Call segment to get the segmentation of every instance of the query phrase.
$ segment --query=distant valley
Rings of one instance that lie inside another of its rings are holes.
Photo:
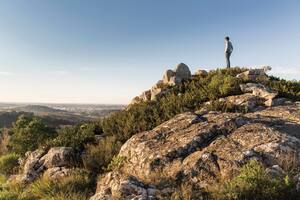
[[[41,117],[42,119],[47,125],[56,127],[59,126],[69,125],[73,125],[77,123],[89,121],[97,119],[105,116],[113,112],[123,109],[124,105],[118,105],[96,104],[40,104],[4,103],[0,103],[0,128],[6,127],[10,127],[15,120],[22,114],[27,115],[33,115]]]

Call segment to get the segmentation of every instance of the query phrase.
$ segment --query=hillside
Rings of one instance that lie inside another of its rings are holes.
[[[0,128],[8,127],[7,128],[12,126],[13,122],[15,122],[19,116],[23,115],[30,116],[37,116],[42,119],[45,124],[49,126],[56,127],[69,125],[73,125],[93,120],[97,120],[98,118],[106,116],[111,113],[119,111],[123,109],[123,105],[99,105],[79,104],[81,105],[73,104],[58,104],[40,105],[28,104],[30,105],[16,104],[7,104],[0,103]]]
[[[97,121],[54,130],[46,126],[37,118],[19,118],[10,130],[9,136],[3,133],[1,143],[0,172],[4,175],[0,193],[0,199],[34,200],[63,199],[72,200],[147,199],[196,199],[299,199],[300,192],[300,82],[283,80],[268,76],[266,72],[272,68],[251,69],[243,68],[220,69],[209,71],[199,70],[193,75],[185,64],[181,63],[172,70],[167,70],[159,81],[150,89],[138,96],[124,109]]]

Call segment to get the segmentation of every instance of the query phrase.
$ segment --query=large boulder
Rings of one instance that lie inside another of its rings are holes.
[[[46,155],[45,155],[40,159],[43,164],[47,169],[56,167],[71,166],[74,161],[75,156],[74,155],[73,149],[70,147],[54,147],[50,149]]]
[[[19,183],[24,184],[30,183],[36,179],[39,175],[39,174],[45,170],[43,163],[41,160],[42,156],[46,155],[46,151],[42,149],[39,149],[32,152],[26,152],[25,157],[21,162],[20,165],[23,165],[24,163],[23,169],[23,173],[19,175],[16,176],[17,182],[21,182]]]
[[[110,172],[99,179],[97,191],[93,199],[102,199],[103,195],[108,199],[113,199],[115,194],[122,194],[122,199],[151,199],[153,197],[160,199],[159,195],[168,193],[170,185],[163,182],[170,179],[174,183],[194,184],[198,187],[205,188],[217,183],[220,180],[226,179],[236,173],[242,165],[249,160],[254,159],[260,162],[268,168],[275,170],[274,166],[279,165],[275,169],[284,168],[282,161],[289,157],[300,160],[300,137],[298,133],[300,132],[300,103],[293,103],[295,104],[271,107],[248,114],[209,112],[184,113],[180,114],[150,131],[143,132],[135,135],[124,144],[120,151],[119,156],[126,157],[126,161],[121,168],[116,171]],[[151,187],[151,198],[148,191]]]
[[[182,80],[186,80],[190,79],[191,75],[191,73],[188,66],[186,64],[182,63],[181,63],[178,65],[177,66],[175,70],[176,77],[180,78]]]
[[[27,184],[32,182],[39,176],[46,171],[50,178],[55,177],[61,176],[66,173],[68,167],[72,167],[75,158],[73,149],[69,147],[55,147],[47,151],[43,149],[39,149],[32,152],[27,152],[24,159],[21,164],[24,164],[23,172],[15,177],[16,181],[22,184]]]
[[[181,63],[177,65],[174,70],[172,70],[168,69],[164,74],[162,80],[164,84],[171,85],[171,86],[176,85],[181,83],[182,81],[187,80],[191,78],[191,73],[189,67],[183,63]]]

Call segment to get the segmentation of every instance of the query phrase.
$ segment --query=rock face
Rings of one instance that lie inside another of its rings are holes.
[[[119,155],[126,158],[121,169],[110,172],[99,179],[96,194],[90,200],[112,199],[119,195],[124,199],[165,199],[173,190],[166,185],[162,185],[162,180],[171,180],[175,182],[188,183],[204,189],[218,180],[230,177],[246,162],[251,159],[257,160],[267,167],[271,173],[283,173],[283,160],[293,157],[299,160],[300,156],[300,102],[291,104],[265,108],[267,109],[245,114],[234,113],[204,112],[200,111],[195,113],[190,112],[181,114],[151,130],[137,134],[127,141],[121,148]],[[244,96],[253,97],[251,93]]]
[[[255,83],[248,83],[246,84],[241,84],[240,87],[242,91],[242,92],[247,93],[251,93],[255,96],[259,97],[266,100],[265,101],[264,104],[267,106],[271,106],[275,103],[273,103],[273,99],[278,95],[278,92],[276,91],[274,91],[261,84]]]
[[[252,95],[254,94],[247,93],[245,94],[233,96],[229,96],[224,98],[219,99],[219,101],[227,102],[233,105],[238,106],[244,107],[247,111],[254,111],[260,108],[259,106],[262,106],[266,100],[258,96]]]
[[[238,78],[242,78],[246,80],[255,81],[259,80],[264,81],[262,80],[267,80],[268,78],[266,74],[266,72],[272,69],[270,66],[265,66],[260,69],[250,69],[242,73],[237,75]]]
[[[16,180],[22,184],[26,184],[30,183],[36,179],[39,175],[45,171],[45,175],[50,178],[56,178],[60,176],[66,175],[68,170],[67,167],[71,167],[73,165],[74,157],[75,157],[72,148],[66,147],[53,147],[48,152],[44,150],[39,149],[35,151],[26,153],[24,161],[23,174],[17,175]]]
[[[179,84],[183,81],[187,80],[191,78],[191,73],[189,67],[183,63],[181,63],[176,66],[174,70],[168,69],[164,74],[162,78],[162,80],[160,80],[149,90],[143,92],[140,96],[136,96],[131,102],[130,105],[140,102],[148,101],[151,100],[155,100],[162,95],[168,92],[168,86],[173,86]]]

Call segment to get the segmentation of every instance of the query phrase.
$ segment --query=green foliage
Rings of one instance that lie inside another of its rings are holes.
[[[232,95],[241,94],[241,91],[239,85],[241,82],[241,80],[235,77],[226,75],[224,74],[215,74],[217,75],[213,76],[208,84],[208,93],[209,99],[213,100],[218,99],[218,98]]]
[[[283,97],[291,99],[296,101],[300,101],[300,83],[296,81],[289,81],[273,77],[271,77],[269,82],[266,84],[270,87],[278,91],[279,93],[279,97]]]
[[[3,127],[0,131],[0,155],[3,155],[8,153],[9,141],[11,133],[10,134],[10,129],[4,128]]]
[[[41,178],[33,183],[28,189],[30,193],[38,199],[50,200],[51,199],[64,199],[64,198],[69,200],[76,199],[80,200],[81,199],[85,199],[92,194],[94,185],[92,179],[83,171],[76,171],[70,175],[61,179],[55,181],[51,181],[46,178]]]
[[[0,157],[0,173],[3,174],[7,176],[12,174],[17,171],[18,165],[18,163],[19,155],[18,155],[15,153],[10,153],[5,155],[4,155]]]
[[[107,168],[107,170],[111,171],[114,170],[119,170],[123,165],[125,161],[126,163],[126,157],[122,156],[121,156],[117,155],[119,156],[114,156],[111,161]]]
[[[40,146],[45,144],[47,140],[48,140],[53,137],[54,137],[55,133],[54,129],[51,128],[46,126],[39,118],[35,117],[26,116],[22,115],[18,119],[13,125],[12,130],[12,134],[11,139],[9,142],[9,146],[10,150],[17,153],[21,155],[25,154],[25,152],[29,151],[34,150]]]
[[[241,199],[248,200],[256,199],[259,200],[273,200],[290,199],[294,199],[295,195],[292,191],[294,184],[290,180],[288,176],[283,178],[279,177],[272,177],[266,173],[264,168],[261,164],[256,161],[251,161],[242,167],[238,176],[227,182],[217,189],[216,193],[214,194],[216,199],[237,200]]]
[[[82,125],[73,126],[69,127],[65,127],[59,130],[58,133],[57,137],[53,139],[52,143],[51,141],[51,146],[60,146],[71,147],[75,150],[79,151],[83,149],[85,144],[94,141],[94,134],[95,128],[94,124],[84,124]]]
[[[18,194],[14,192],[6,190],[2,190],[1,192],[0,190],[0,200],[19,200],[18,198]]]
[[[233,112],[246,113],[248,112],[248,108],[246,106],[236,105],[233,104],[227,101],[214,100],[205,105],[203,106],[209,110],[213,111],[228,112]]]
[[[66,177],[53,181],[50,180],[44,177],[42,177],[27,187],[25,188],[18,186],[13,185],[4,189],[0,193],[0,200],[4,199],[5,200],[50,200],[87,200],[93,193],[95,187],[93,179],[85,172],[81,170],[77,170],[71,174]]]
[[[97,173],[102,172],[112,159],[114,155],[116,155],[121,147],[122,144],[118,141],[117,140],[115,136],[108,136],[108,137],[101,139],[98,144],[94,145],[95,144],[90,144],[86,146],[85,155],[84,153],[83,159],[84,168],[92,172]]]

